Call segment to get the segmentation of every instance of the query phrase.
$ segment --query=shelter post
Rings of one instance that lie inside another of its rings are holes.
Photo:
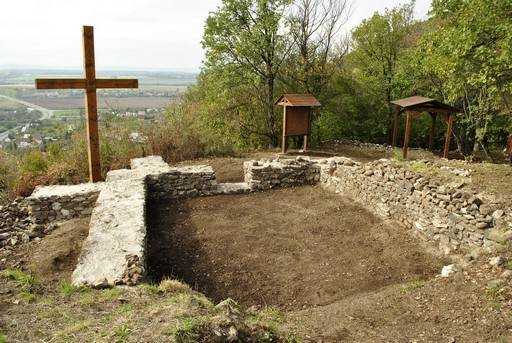
[[[412,117],[412,115],[410,111],[407,111],[406,114],[406,125],[404,141],[403,152],[403,159],[407,159],[408,149],[410,133]]]
[[[282,130],[282,142],[281,149],[283,154],[286,152],[287,148],[287,141],[286,130],[287,114],[286,112],[287,106],[283,106],[283,116],[282,121],[283,119]]]
[[[448,158],[449,151],[451,140],[452,131],[453,125],[454,114],[453,113],[449,113],[448,116],[448,126],[445,140],[445,144],[443,156],[444,158]]]

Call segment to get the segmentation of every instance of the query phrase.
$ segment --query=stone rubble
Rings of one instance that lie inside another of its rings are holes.
[[[456,273],[461,269],[455,264],[451,264],[443,267],[441,272],[440,276],[445,278],[453,276]]]
[[[379,151],[390,151],[394,148],[390,145],[385,145],[372,143],[362,142],[355,140],[341,139],[343,140],[334,140],[323,142],[321,143],[324,145],[350,145],[358,147],[366,148],[370,148]]]

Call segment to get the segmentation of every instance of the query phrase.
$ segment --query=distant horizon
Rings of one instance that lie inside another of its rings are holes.
[[[185,68],[175,68],[143,67],[128,67],[130,66],[122,67],[107,66],[105,67],[96,67],[96,71],[105,72],[121,72],[125,71],[134,72],[167,72],[172,73],[195,74],[199,74],[201,70],[198,68],[197,70]],[[83,73],[83,67],[63,66],[65,67],[49,66],[38,65],[10,64],[0,65],[0,71],[5,70],[35,71],[55,71],[78,72]]]

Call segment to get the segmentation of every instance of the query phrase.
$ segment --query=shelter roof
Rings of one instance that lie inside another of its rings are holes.
[[[301,107],[306,107],[321,106],[320,102],[311,94],[285,94],[276,101],[276,105],[284,106]]]
[[[402,108],[412,110],[419,110],[428,112],[429,111],[434,112],[438,111],[445,112],[460,112],[460,110],[447,104],[441,102],[435,99],[419,96],[410,97],[392,101],[390,102]]]

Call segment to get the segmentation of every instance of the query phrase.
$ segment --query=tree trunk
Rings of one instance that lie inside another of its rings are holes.
[[[271,147],[274,148],[278,146],[278,138],[276,134],[275,125],[274,97],[274,77],[275,76],[271,75],[266,77],[266,86],[267,100],[266,98],[267,115],[268,135],[269,133]]]

